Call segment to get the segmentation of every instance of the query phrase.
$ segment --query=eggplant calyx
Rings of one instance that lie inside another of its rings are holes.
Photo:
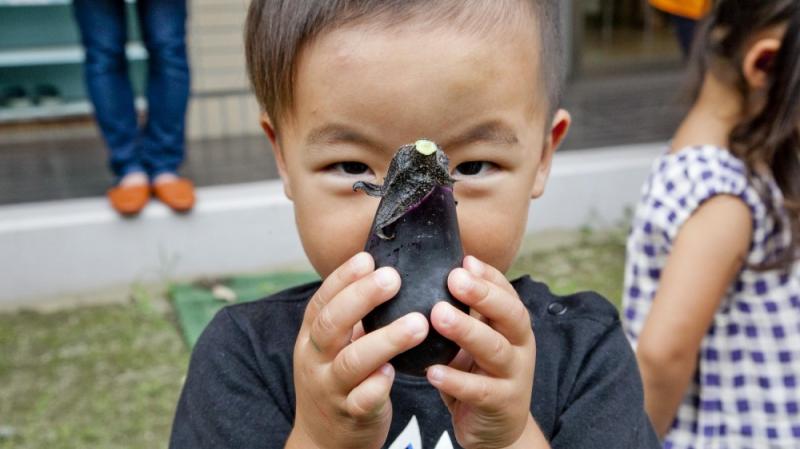
[[[387,228],[424,201],[437,187],[451,189],[456,180],[451,177],[449,171],[449,159],[433,140],[421,139],[412,144],[406,145],[397,150],[391,162],[386,176],[382,185],[359,181],[353,184],[353,189],[381,199],[375,218],[372,231],[383,240],[390,240],[394,237],[392,231],[384,232]]]
[[[353,191],[361,191],[372,197],[381,197],[384,195],[383,186],[368,182],[364,181],[357,181],[353,186]]]

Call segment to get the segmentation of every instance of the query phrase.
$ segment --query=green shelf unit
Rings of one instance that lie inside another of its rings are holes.
[[[82,47],[74,45],[62,46],[30,47],[0,51],[0,68],[9,67],[24,67],[45,65],[72,64],[82,63],[85,57],[85,53]],[[131,43],[126,46],[126,54],[129,61],[138,61],[147,59],[147,52],[141,43]]]
[[[0,123],[47,119],[87,114],[91,113],[91,107],[88,100],[83,77],[83,63],[85,56],[70,0],[0,0],[0,58],[0,92],[13,87],[22,87],[28,96],[27,104],[0,105]],[[129,40],[126,50],[132,83],[138,99],[137,106],[143,106],[143,96],[147,66],[147,52],[142,45],[134,3],[128,0],[126,17]],[[34,94],[36,87],[42,85],[54,86],[58,91],[60,99],[55,102],[37,103]]]
[[[0,123],[21,122],[35,120],[45,120],[63,117],[87,115],[92,113],[92,107],[86,96],[81,64],[62,64],[4,67],[0,66],[0,90],[11,85],[20,86],[32,95],[37,85],[51,84],[57,86],[61,94],[61,102],[57,104],[49,103],[45,105],[34,104],[20,107],[0,107]],[[129,62],[132,83],[135,92],[143,92],[145,87],[146,61],[141,60]],[[142,98],[138,98],[136,105],[139,110],[144,109],[145,103]],[[15,80],[7,83],[6,79]]]

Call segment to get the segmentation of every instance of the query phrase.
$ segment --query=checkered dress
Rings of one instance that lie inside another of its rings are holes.
[[[753,241],[747,257],[747,263],[727,292],[700,347],[697,371],[683,400],[672,428],[664,442],[664,448],[687,449],[739,449],[800,448],[800,281],[800,263],[795,263],[791,269],[759,270],[752,268],[774,259],[790,246],[791,236],[781,193],[771,176],[756,173],[748,179],[745,165],[726,150],[711,146],[689,147],[675,154],[664,154],[655,161],[649,179],[644,185],[628,241],[624,299],[624,325],[628,338],[635,347],[656,292],[660,276],[680,227],[704,201],[721,194],[736,196],[749,206],[753,219]],[[770,206],[778,215],[769,212]]]

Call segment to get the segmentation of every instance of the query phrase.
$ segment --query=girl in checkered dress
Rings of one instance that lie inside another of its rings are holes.
[[[657,160],[643,189],[628,242],[623,316],[626,332],[636,351],[645,388],[646,408],[666,448],[723,449],[800,448],[800,225],[800,0],[720,0],[696,38],[694,56],[699,78],[694,105],[671,142],[671,148]]]

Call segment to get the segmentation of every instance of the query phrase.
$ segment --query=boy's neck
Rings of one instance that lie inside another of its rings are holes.
[[[729,137],[732,131],[742,119],[743,111],[741,94],[733,87],[709,73],[705,77],[698,98],[695,102],[673,138],[673,152],[678,151],[685,147],[697,145],[713,145],[727,148],[729,144]]]

